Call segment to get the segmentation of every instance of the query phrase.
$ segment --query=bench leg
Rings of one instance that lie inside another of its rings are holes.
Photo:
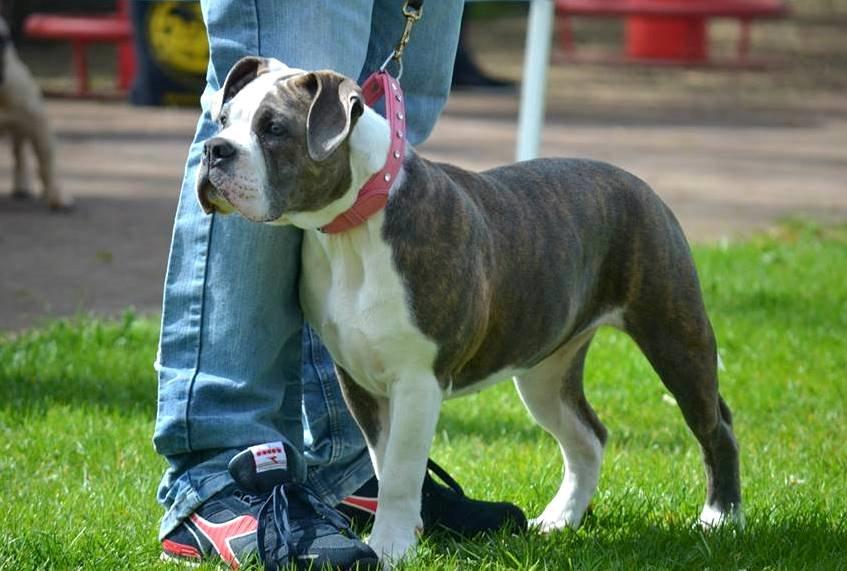
[[[89,91],[88,68],[87,64],[86,53],[87,43],[83,41],[75,41],[71,43],[72,49],[73,66],[76,83],[76,95],[80,97],[86,96]]]
[[[749,56],[751,38],[750,40],[751,32],[751,20],[745,18],[740,20],[740,31],[737,56],[740,63],[745,63]]]
[[[123,92],[129,90],[135,75],[135,64],[136,66],[134,46],[131,40],[128,42],[122,42],[118,44],[117,53],[118,59],[117,82],[118,89]]]
[[[564,53],[569,56],[573,55],[574,47],[573,34],[571,20],[570,16],[566,15],[559,15],[556,19],[556,33],[560,50]]]

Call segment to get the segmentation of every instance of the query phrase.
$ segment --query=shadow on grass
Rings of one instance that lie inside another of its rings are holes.
[[[492,565],[526,569],[534,568],[567,569],[684,569],[801,568],[840,569],[847,557],[847,528],[834,517],[815,513],[777,521],[766,517],[752,520],[743,531],[728,528],[705,532],[696,526],[683,523],[651,521],[646,514],[630,513],[616,513],[604,520],[589,516],[579,531],[566,530],[543,536],[530,532],[518,535],[500,534],[484,535],[469,541],[460,542],[443,533],[435,533],[427,537],[422,549],[426,562],[439,567],[480,568]]]
[[[138,320],[128,312],[121,321],[107,321],[91,318],[55,321],[45,328],[5,338],[0,337],[0,410],[4,410],[8,418],[42,413],[55,404],[102,407],[125,413],[155,415],[156,377],[152,366],[156,347],[156,326],[152,321]]]
[[[637,450],[659,451],[673,456],[682,460],[688,450],[700,450],[696,440],[686,425],[678,408],[663,407],[657,404],[653,408],[653,415],[649,425],[644,425],[644,418],[630,418],[627,414],[603,415],[605,424],[610,431],[609,442],[619,449],[630,451]],[[501,409],[494,407],[490,416],[481,418],[474,415],[442,414],[439,420],[438,432],[444,432],[450,437],[477,437],[488,444],[506,439],[508,442],[536,448],[539,444],[556,442],[552,436],[528,417],[521,419],[515,418],[510,415],[500,416]],[[644,411],[639,403],[632,403],[633,410]]]

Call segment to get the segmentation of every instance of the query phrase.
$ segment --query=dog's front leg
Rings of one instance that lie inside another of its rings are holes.
[[[29,173],[25,148],[27,141],[23,135],[15,130],[12,133],[12,142],[14,165],[13,192],[13,196],[17,198],[29,198],[32,194],[32,184]]]
[[[398,561],[410,552],[417,540],[416,533],[422,530],[421,509],[421,492],[426,470],[426,465],[442,400],[442,391],[433,374],[408,375],[397,381],[390,389],[388,437],[380,474],[378,506],[374,527],[368,543],[382,560],[390,563]]]
[[[347,406],[360,428],[367,443],[374,471],[378,479],[381,479],[383,463],[389,432],[389,402],[387,398],[380,397],[369,393],[355,382],[346,370],[336,364],[337,377]]]

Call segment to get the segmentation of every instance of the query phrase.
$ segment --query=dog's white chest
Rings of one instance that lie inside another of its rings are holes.
[[[315,328],[336,362],[341,366],[363,387],[377,394],[387,395],[391,384],[402,374],[424,370],[431,371],[437,351],[435,343],[421,332],[414,323],[409,305],[407,292],[392,262],[391,251],[380,235],[383,214],[379,213],[364,225],[339,235],[322,235],[315,232],[305,232],[303,249],[303,275],[301,279],[301,300],[307,320]]]

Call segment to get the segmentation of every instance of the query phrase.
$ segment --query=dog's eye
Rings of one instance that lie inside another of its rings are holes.
[[[277,137],[284,135],[286,131],[285,127],[281,123],[277,122],[269,122],[265,128],[265,132],[270,135]]]
[[[228,116],[225,114],[221,114],[219,117],[219,122],[222,127],[226,126],[228,120]]]

